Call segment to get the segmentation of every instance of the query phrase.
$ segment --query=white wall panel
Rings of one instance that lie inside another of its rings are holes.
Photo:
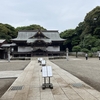
[[[25,46],[21,47],[19,45],[18,50],[18,52],[28,52],[32,51],[32,48],[30,47],[23,47]]]
[[[49,46],[45,49],[48,51],[60,51],[60,46]]]

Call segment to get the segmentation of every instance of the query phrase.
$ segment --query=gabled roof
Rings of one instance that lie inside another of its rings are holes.
[[[6,44],[8,42],[4,39],[0,39],[0,47],[4,44]]]
[[[0,39],[0,43],[3,43],[5,40],[6,39]]]
[[[32,36],[36,35],[37,31],[31,30],[33,31],[26,30],[28,31],[19,31],[18,34],[17,38],[11,40],[16,41],[23,41],[30,42],[28,41],[33,42],[37,39],[32,38],[32,40],[31,37],[34,37]],[[42,31],[42,34],[44,34],[44,36],[48,37],[48,39],[44,39],[43,37],[43,40],[47,42],[54,41],[64,41],[64,39],[61,39],[59,35],[59,32],[54,30],[48,30],[46,31]]]
[[[39,37],[49,39],[49,38],[44,35],[41,31],[40,31],[36,32],[36,34],[32,37],[30,38],[38,38]]]

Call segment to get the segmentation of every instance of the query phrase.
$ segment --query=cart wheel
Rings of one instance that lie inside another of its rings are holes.
[[[53,86],[50,86],[50,89],[53,89]]]
[[[42,87],[43,91],[45,88],[46,87]]]
[[[53,85],[51,83],[49,86],[50,89],[53,89]]]
[[[42,88],[43,89],[47,88],[43,85]]]

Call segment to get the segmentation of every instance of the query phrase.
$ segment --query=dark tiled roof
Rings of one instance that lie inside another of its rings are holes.
[[[16,44],[14,43],[10,44],[4,44],[0,47],[7,47],[16,46]]]
[[[38,41],[38,39],[29,39],[28,38],[27,43],[32,43]],[[51,39],[39,39],[39,40],[49,43],[51,42]]]
[[[27,31],[23,30],[25,31],[19,31],[18,34],[17,38],[11,40],[16,41],[25,41],[30,42],[28,41],[32,42],[33,41],[34,43],[35,39],[31,38],[33,39],[29,39],[32,37],[37,33],[37,31],[33,31],[29,30],[31,31]],[[64,39],[61,39],[59,35],[59,32],[55,30],[51,30],[47,31],[42,31],[42,35],[43,33],[47,38],[48,36],[48,40],[46,39],[42,39],[47,42],[54,41],[64,41]]]

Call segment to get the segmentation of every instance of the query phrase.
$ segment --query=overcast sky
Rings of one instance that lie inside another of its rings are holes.
[[[36,24],[40,25],[49,30],[59,30],[57,31],[61,32],[67,29],[74,29],[78,24],[84,20],[84,18],[88,12],[89,12],[95,7],[100,5],[100,0],[0,0],[0,23],[6,23],[11,25],[15,27],[23,26],[27,26],[32,24]]]

